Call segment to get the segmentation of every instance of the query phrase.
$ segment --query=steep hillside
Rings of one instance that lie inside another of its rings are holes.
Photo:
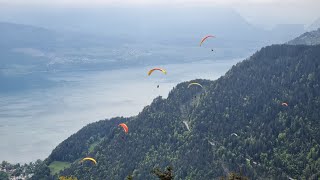
[[[168,99],[156,98],[151,105],[146,107],[137,116],[129,118],[117,118],[97,122],[87,126],[60,144],[46,160],[46,166],[54,162],[60,161],[72,163],[70,168],[65,169],[58,175],[69,176],[74,175],[79,179],[124,179],[127,175],[132,174],[134,179],[157,179],[150,172],[153,168],[158,167],[172,166],[174,171],[175,179],[215,179],[231,171],[236,171],[241,167],[243,173],[251,179],[279,179],[298,178],[315,179],[320,177],[320,111],[320,68],[319,64],[320,52],[320,46],[304,46],[274,45],[262,49],[246,60],[236,65],[222,77],[215,81],[194,80],[204,85],[204,89],[198,88],[187,89],[188,82],[178,84],[169,94]],[[87,156],[94,157],[98,162],[96,166],[89,163],[79,163],[80,159]],[[126,122],[129,128],[129,133],[125,134],[117,125],[121,122]],[[46,171],[36,174],[37,178],[44,175]],[[288,107],[280,105],[284,102],[288,103]]]
[[[307,32],[296,38],[288,42],[288,44],[293,45],[316,45],[320,44],[320,28],[314,31],[308,32]]]

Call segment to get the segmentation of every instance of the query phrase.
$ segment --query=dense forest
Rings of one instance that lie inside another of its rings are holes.
[[[159,97],[146,107],[136,116],[128,118],[119,117],[100,121],[88,125],[61,143],[43,163],[42,170],[35,174],[33,179],[46,179],[73,176],[79,179],[127,179],[158,179],[155,173],[157,169],[164,169],[170,165],[174,179],[188,180],[203,179],[218,179],[241,169],[242,174],[250,179],[320,179],[320,46],[290,45],[273,45],[261,49],[249,58],[234,66],[223,76],[216,81],[200,80],[190,81],[201,83],[203,88],[198,87],[186,88],[190,82],[180,83],[171,91],[166,99]],[[53,164],[58,162],[68,164],[66,168],[55,174],[49,171]],[[94,157],[97,161],[96,166],[90,162],[79,162],[83,157]],[[129,133],[125,134],[118,124],[125,123],[129,126]],[[283,107],[284,101],[288,105]]]

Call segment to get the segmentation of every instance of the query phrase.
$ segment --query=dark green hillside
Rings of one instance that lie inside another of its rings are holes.
[[[320,178],[320,73],[320,46],[302,46],[274,45],[262,49],[247,60],[236,65],[222,77],[215,81],[196,80],[206,88],[187,88],[189,82],[178,84],[169,94],[168,99],[157,98],[138,115],[130,118],[119,118],[97,122],[87,126],[60,144],[46,160],[47,166],[56,161],[64,161],[72,163],[70,168],[65,169],[59,174],[66,176],[75,176],[79,179],[123,179],[132,173],[134,179],[157,179],[150,171],[158,167],[163,170],[166,166],[172,166],[175,179],[216,179],[227,174],[232,171],[238,171],[240,167],[244,175],[252,179],[283,179],[294,178],[315,179]],[[86,156],[94,157],[99,163],[95,166],[89,163],[80,164],[78,160]],[[121,122],[126,122],[129,128],[128,136],[117,125]],[[282,106],[281,102],[287,102],[289,106]],[[189,131],[185,124],[189,124]]]
[[[72,162],[86,155],[87,155],[86,151],[89,151],[90,146],[94,144],[94,142],[98,142],[112,133],[112,132],[117,126],[120,122],[128,120],[125,118],[115,118],[110,121],[106,121],[106,120],[90,124],[81,129],[79,132],[71,136],[66,140],[62,142],[59,146],[52,151],[52,153],[47,160],[50,163],[54,161],[61,161]]]
[[[320,161],[319,157],[320,131],[320,109],[320,65],[320,46],[313,47],[303,46],[291,46],[281,45],[264,48],[249,59],[232,68],[227,74],[210,87],[212,95],[207,97],[195,112],[196,116],[194,123],[196,127],[203,128],[202,134],[219,143],[223,143],[215,153],[221,153],[222,160],[230,163],[246,163],[246,170],[250,178],[260,176],[274,178],[277,174],[296,178],[305,176],[309,177],[318,173],[319,177]],[[281,106],[282,101],[289,103],[288,107]],[[229,136],[233,133],[237,133],[239,137]]]

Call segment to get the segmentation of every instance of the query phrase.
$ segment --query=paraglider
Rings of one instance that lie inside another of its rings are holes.
[[[87,161],[87,160],[92,161],[96,166],[97,162],[95,159],[88,157],[84,158],[80,161],[82,162]]]
[[[201,87],[202,89],[203,87],[201,84],[197,83],[190,83],[188,86],[188,88],[193,85],[196,85]]]
[[[126,134],[128,133],[128,126],[126,124],[122,123],[117,126],[121,126]]]
[[[208,141],[212,146],[215,146],[215,143],[214,142]]]
[[[168,74],[167,73],[164,69],[158,68],[154,68],[148,71],[148,76],[149,76],[156,70],[163,72],[164,74]]]
[[[159,85],[157,85],[157,88],[159,88]]]
[[[288,104],[284,102],[283,101],[282,106],[288,106]]]
[[[232,133],[231,136],[235,136],[237,137],[239,136],[235,133]]]
[[[212,35],[208,35],[206,36],[201,40],[200,45],[201,47],[202,45],[202,43],[207,39],[211,37],[216,37]],[[213,50],[212,49],[212,51],[213,51]]]
[[[188,86],[189,89],[191,85],[192,86],[195,85],[200,87],[203,88],[203,86],[201,84],[197,83],[190,83]],[[196,99],[196,96],[195,97]]]

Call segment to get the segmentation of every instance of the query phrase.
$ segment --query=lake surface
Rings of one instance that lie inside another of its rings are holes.
[[[136,115],[147,105],[151,103],[154,98],[160,95],[166,97],[171,89],[180,82],[192,80],[198,78],[214,80],[221,76],[241,59],[224,61],[203,61],[195,63],[163,65],[156,66],[161,67],[167,70],[168,74],[164,75],[159,72],[154,72],[149,78],[146,73],[151,67],[132,68],[108,71],[66,72],[57,73],[52,75],[51,79],[59,83],[53,88],[30,90],[13,94],[0,94],[0,143],[0,161],[4,160],[14,163],[24,163],[46,158],[57,145],[64,140],[87,124],[103,119],[119,116],[129,116]],[[160,88],[155,87],[160,84]]]

